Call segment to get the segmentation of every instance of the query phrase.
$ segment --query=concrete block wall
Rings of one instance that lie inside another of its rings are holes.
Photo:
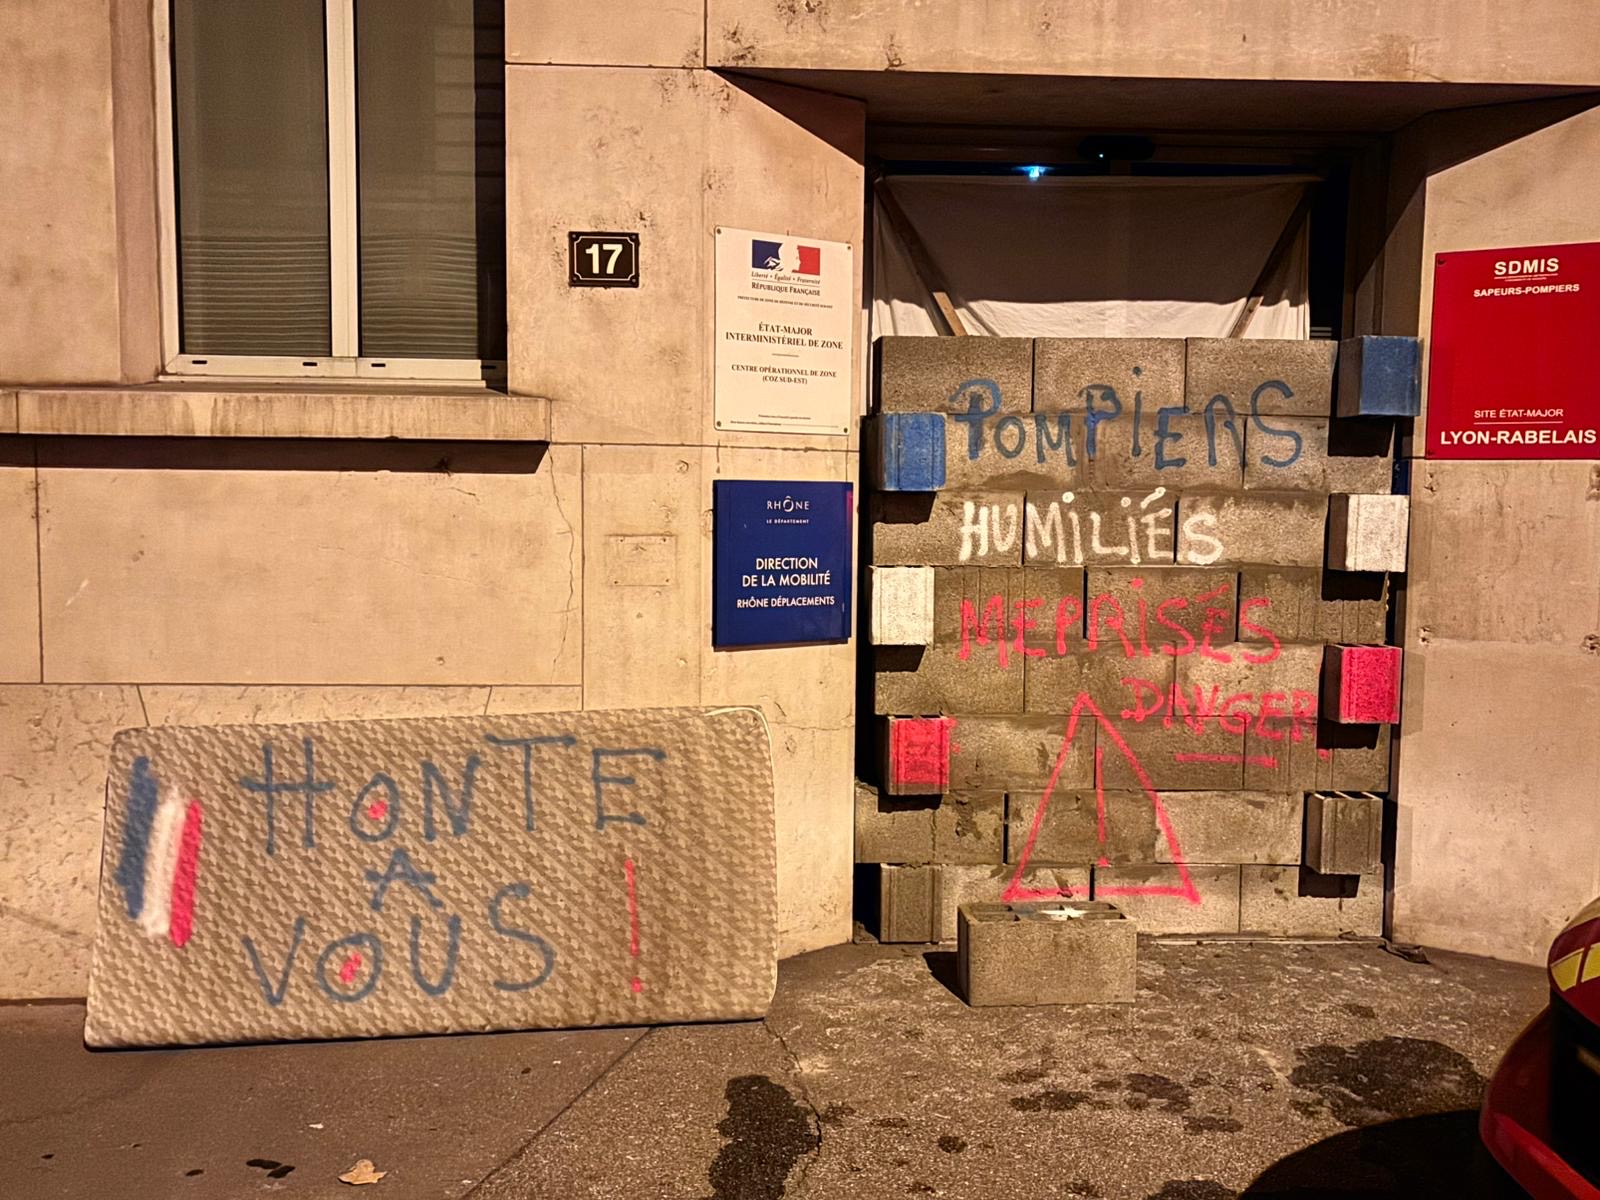
[[[1336,343],[1265,340],[885,338],[876,345],[878,412],[867,421],[869,587],[881,580],[868,668],[882,748],[856,792],[857,859],[875,882],[882,938],[911,941],[953,938],[955,905],[1064,895],[1113,901],[1149,932],[1315,935],[1382,932],[1383,868],[1324,835],[1324,801],[1374,817],[1389,786],[1385,671],[1399,654],[1387,642],[1389,570],[1403,566],[1405,495],[1391,495],[1396,379],[1369,345],[1347,345],[1359,360],[1345,374],[1344,416],[1335,416]],[[1353,559],[1330,555],[1330,511],[1356,512]]]

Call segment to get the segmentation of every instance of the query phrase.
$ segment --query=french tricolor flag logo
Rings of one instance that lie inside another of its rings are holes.
[[[127,914],[148,937],[169,939],[177,947],[183,947],[193,935],[197,881],[202,839],[202,806],[173,788],[162,788],[145,756],[134,761],[130,782],[128,807],[114,880],[123,893]]]

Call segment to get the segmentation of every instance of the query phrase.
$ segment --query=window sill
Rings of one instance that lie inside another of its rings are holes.
[[[391,385],[367,390],[344,380],[336,385],[242,385],[161,383],[147,386],[23,389],[15,392],[15,424],[7,430],[8,396],[0,391],[0,431],[34,435],[258,438],[330,438],[489,441],[548,441],[550,434],[549,400],[539,397],[517,396],[478,388],[401,390]]]

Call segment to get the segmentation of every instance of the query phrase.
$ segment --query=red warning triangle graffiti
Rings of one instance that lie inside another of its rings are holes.
[[[1093,716],[1094,723],[1085,722],[1084,728],[1094,740],[1097,811],[1102,821],[1105,807],[1101,765],[1105,747],[1100,737],[1109,738],[1112,747],[1124,757],[1153,808],[1160,833],[1166,842],[1171,862],[1178,869],[1178,885],[1110,885],[1093,889],[1097,898],[1124,895],[1168,896],[1199,905],[1200,895],[1194,885],[1165,806],[1140,761],[1121,734],[1086,693],[1080,692],[1070,713],[1060,747],[1011,880],[1001,898],[1005,903],[1071,898],[1071,887],[1027,888],[1022,883],[1060,775],[1075,741],[1085,709]]]

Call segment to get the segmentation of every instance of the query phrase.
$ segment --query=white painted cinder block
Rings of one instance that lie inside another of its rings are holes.
[[[1327,544],[1327,567],[1338,570],[1405,572],[1409,514],[1409,497],[1405,495],[1335,494],[1330,496],[1330,520]]]
[[[934,568],[927,566],[905,566],[901,567],[874,567],[870,568],[871,612],[871,642],[876,645],[925,646],[932,644],[934,633]]]

